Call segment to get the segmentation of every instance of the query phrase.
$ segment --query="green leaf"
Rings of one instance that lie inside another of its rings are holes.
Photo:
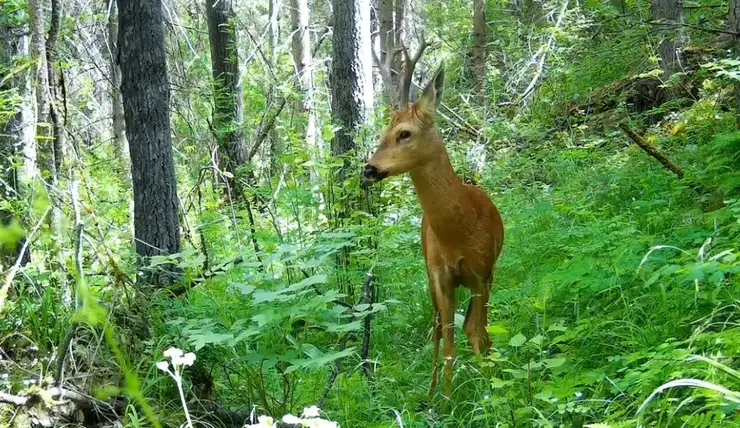
[[[548,390],[546,390],[541,392],[534,395],[534,398],[545,401],[550,401],[553,395],[552,391]]]
[[[492,378],[490,386],[494,389],[498,389],[506,387],[513,384],[513,382],[509,380],[504,380],[497,378]]]
[[[543,360],[543,361],[547,367],[552,368],[560,367],[561,366],[566,362],[566,358],[554,358],[550,359],[547,359]]]
[[[509,342],[509,345],[513,347],[519,347],[523,345],[526,341],[527,340],[525,336],[521,333],[518,333],[518,334],[511,338]]]
[[[491,334],[505,334],[509,331],[507,329],[499,325],[490,325],[486,327],[487,332]]]

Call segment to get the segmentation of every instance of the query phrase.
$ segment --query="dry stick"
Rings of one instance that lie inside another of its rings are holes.
[[[535,75],[528,86],[520,97],[517,103],[522,103],[526,101],[529,96],[532,95],[539,84],[541,76],[544,70],[544,66],[550,50],[555,41],[555,32],[554,30],[546,45],[541,46],[535,56],[539,55],[540,57]],[[559,15],[555,24],[555,30],[559,29],[566,12],[568,4],[568,0],[564,1]],[[545,50],[545,46],[547,46],[548,50]]]
[[[28,405],[32,405],[36,403],[44,396],[48,396],[54,399],[66,398],[73,402],[77,405],[84,408],[91,408],[93,405],[92,399],[86,396],[76,392],[55,387],[29,396],[18,396],[2,392],[0,392],[0,403],[11,404],[15,406],[22,407]]]
[[[261,128],[250,151],[249,152],[246,161],[249,162],[254,157],[262,143],[263,143],[268,135],[270,130],[274,127],[277,117],[279,116],[286,104],[286,100],[287,99],[283,98],[280,103],[277,107],[273,115],[266,118],[264,124]]]
[[[77,283],[79,284],[83,277],[82,248],[84,223],[82,223],[79,199],[78,181],[74,178],[70,184],[75,222],[76,239],[75,248],[75,263],[77,271]],[[68,350],[79,325],[79,321],[73,321],[68,329],[64,339],[60,346],[54,374],[54,386],[61,388],[63,381],[64,364]]]
[[[0,288],[0,312],[2,312],[7,294],[11,284],[12,284],[13,280],[19,269],[32,238],[42,225],[46,217],[52,209],[49,206],[46,210],[32,230],[23,245],[14,265],[10,269],[4,282],[2,288]]]
[[[317,407],[321,408],[329,393],[341,370],[341,358],[336,360],[334,367],[317,404]],[[363,292],[358,304],[369,303],[366,299],[372,298],[371,288],[374,277],[373,273],[368,272],[362,288]],[[369,321],[366,322],[367,327],[364,332],[362,354],[363,352],[363,367],[369,351],[369,339],[370,332],[369,325]],[[346,347],[350,334],[351,333],[347,333],[341,339],[337,349],[341,352]],[[365,316],[366,321],[370,316]],[[366,345],[368,349],[364,349]]]
[[[627,135],[628,137],[647,153],[653,157],[669,170],[675,174],[680,179],[684,178],[684,173],[681,168],[671,161],[654,146],[637,133],[626,123],[623,122],[618,125]]]
[[[363,337],[360,356],[364,373],[368,381],[372,381],[373,375],[369,359],[368,361],[371,333],[371,319],[372,315],[369,314],[363,318]],[[368,272],[366,281],[363,287],[361,299],[365,302],[370,304],[370,310],[374,301],[373,296],[374,293],[372,280],[374,276]]]
[[[319,399],[317,403],[317,407],[322,408],[325,401],[333,385],[341,370],[341,359],[337,359],[330,375]],[[338,346],[338,350],[341,351],[345,349],[349,337],[349,333],[346,333],[342,338]]]

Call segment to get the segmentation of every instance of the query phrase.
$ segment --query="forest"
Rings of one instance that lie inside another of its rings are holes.
[[[740,427],[740,0],[0,0],[0,427],[400,427]]]

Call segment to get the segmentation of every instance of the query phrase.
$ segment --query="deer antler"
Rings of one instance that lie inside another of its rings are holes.
[[[423,32],[420,34],[420,45],[416,52],[410,57],[406,47],[402,44],[402,51],[404,55],[404,73],[399,93],[399,107],[406,107],[409,102],[409,97],[413,74],[415,68],[417,63],[425,51],[430,45],[427,41]]]
[[[416,65],[426,49],[430,46],[422,32],[420,38],[420,47],[410,56],[408,50],[404,44],[399,47],[394,47],[391,45],[386,53],[384,60],[381,60],[374,51],[372,51],[373,59],[379,70],[391,108],[403,108],[408,105],[413,73]],[[399,53],[403,53],[403,73],[398,82],[398,86],[394,85],[393,78],[394,74],[400,74],[398,70],[393,69],[394,60]]]

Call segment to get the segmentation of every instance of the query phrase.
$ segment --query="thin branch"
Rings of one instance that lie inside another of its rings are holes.
[[[267,137],[270,131],[274,127],[277,117],[279,116],[286,104],[286,100],[287,99],[283,98],[277,108],[273,115],[267,117],[257,136],[253,145],[249,152],[245,162],[249,162],[256,154],[260,147]]]
[[[546,60],[548,56],[548,52],[550,52],[555,41],[555,35],[557,31],[553,31],[546,44],[541,46],[533,58],[540,57],[537,66],[537,71],[522,95],[521,95],[517,103],[524,103],[534,92],[541,82],[540,81],[543,73]],[[556,30],[560,29],[569,1],[565,0],[561,9],[554,28]]]
[[[11,284],[21,265],[24,258],[24,256],[33,237],[40,228],[46,217],[51,212],[51,207],[48,207],[32,230],[23,245],[14,264],[9,271],[3,285],[0,289],[0,312],[2,312],[7,294]]]

